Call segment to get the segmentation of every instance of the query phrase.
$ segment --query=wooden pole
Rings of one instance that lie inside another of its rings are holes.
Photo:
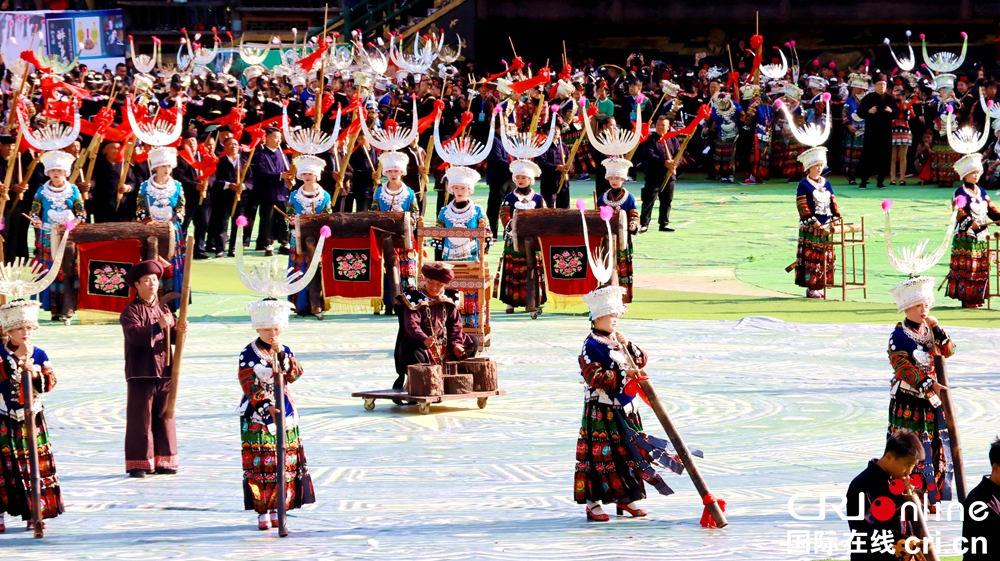
[[[711,495],[708,485],[698,468],[694,459],[659,398],[652,384],[648,379],[640,381],[640,385],[648,400],[650,405],[668,436],[692,481],[718,528],[723,528],[729,524],[718,502]],[[627,348],[623,349],[632,369],[639,370]],[[712,501],[707,501],[708,497]]]
[[[231,208],[230,219],[234,216],[238,205],[242,196],[244,187],[243,186],[246,174],[251,165],[252,159],[255,153],[257,146],[255,145],[251,150],[245,164],[239,172],[238,175],[238,180],[237,191],[236,191],[233,204]],[[241,159],[238,153],[238,165],[240,165]]]
[[[275,350],[274,355],[273,374],[275,407],[277,411],[277,416],[274,420],[277,434],[276,453],[277,478],[276,476],[278,525],[280,537],[287,537],[288,533],[286,523],[287,519],[286,502],[286,487],[285,483],[286,473],[285,464],[286,446],[285,408],[284,367],[285,353],[280,350]]]
[[[754,85],[760,85],[760,69],[758,65],[754,72]],[[759,10],[756,13],[756,35],[760,35],[759,28]],[[757,52],[756,54],[757,58],[763,57],[762,56],[763,45],[762,44],[757,48]]]
[[[116,192],[116,201],[115,210],[117,211],[120,205],[123,195],[122,189],[123,189],[131,163],[131,160],[137,140],[134,134],[126,147],[122,161],[122,165],[120,173],[119,182]]]
[[[35,418],[37,413],[34,409],[33,402],[33,377],[34,365],[29,355],[21,375],[22,390],[24,398],[23,410],[27,444],[29,455],[31,516],[34,522],[34,538],[39,539],[43,537],[43,523],[41,519],[41,482]]]
[[[908,492],[904,496],[905,501],[913,506],[914,516],[912,523],[914,532],[914,536],[922,540],[930,538],[930,533],[926,521],[923,515],[923,506],[916,496],[907,478],[902,478],[906,483]],[[926,561],[941,561],[933,543],[930,543],[926,557]],[[905,512],[901,507],[901,518]]]
[[[942,392],[940,396],[945,416],[946,424],[949,433],[952,458],[957,495],[960,502],[964,502],[967,496],[967,492],[964,462],[962,455],[961,443],[954,406],[951,396],[951,387],[948,381],[946,361],[942,355],[934,354],[934,362],[938,383],[949,389]],[[937,352],[937,347],[935,342],[935,352]]]
[[[190,297],[190,287],[194,258],[195,241],[193,235],[187,237],[185,252],[185,265],[182,282],[181,299],[177,321],[178,325],[183,325],[187,322]],[[176,404],[179,387],[179,380],[184,347],[187,333],[178,331],[177,337],[173,354],[173,360],[167,411],[166,418],[171,419],[175,418]],[[171,352],[168,347],[167,352]]]
[[[663,191],[675,173],[677,168],[682,161],[684,153],[689,142],[694,135],[694,133],[686,137],[682,143],[677,153],[673,158],[673,165],[668,167],[668,172],[659,190],[659,193]]]

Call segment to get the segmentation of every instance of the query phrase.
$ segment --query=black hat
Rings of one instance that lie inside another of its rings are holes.
[[[14,136],[10,135],[2,134],[4,135],[0,135],[0,145],[15,144],[16,140]]]
[[[124,280],[127,286],[131,287],[143,277],[149,274],[155,274],[158,278],[162,278],[165,272],[164,266],[158,260],[146,260],[131,266],[126,273]]]
[[[186,129],[182,132],[181,137],[182,139],[197,138],[197,131],[196,131],[192,129]]]

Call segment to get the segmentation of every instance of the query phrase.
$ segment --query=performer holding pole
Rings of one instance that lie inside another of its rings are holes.
[[[617,330],[618,320],[627,309],[623,302],[624,288],[607,284],[615,269],[613,253],[602,251],[595,255],[590,249],[586,222],[584,218],[584,231],[591,269],[601,287],[583,297],[589,307],[592,331],[585,341],[579,360],[582,375],[586,384],[583,420],[577,447],[574,497],[577,503],[585,504],[588,520],[603,522],[609,520],[600,503],[615,503],[618,515],[627,513],[632,517],[644,517],[647,513],[636,505],[637,501],[646,498],[644,482],[650,483],[662,495],[674,493],[653,467],[654,463],[680,474],[686,465],[694,466],[693,460],[659,402],[652,391],[650,404],[666,420],[665,427],[683,451],[679,456],[664,439],[644,433],[641,419],[634,403],[642,381],[651,391],[652,387],[639,369],[647,364],[647,355]],[[690,472],[719,528],[727,524],[721,510],[695,468]],[[609,222],[614,211],[605,206],[600,215],[607,225],[609,243],[613,238]],[[585,204],[581,198],[577,204],[582,216]]]
[[[186,338],[186,331],[179,331],[174,348],[171,367],[172,371],[166,417],[168,419],[173,419],[175,415],[177,397],[178,393],[180,372]],[[187,325],[188,309],[190,299],[191,265],[184,269],[182,284],[182,290],[180,294],[180,302],[178,316],[178,320],[181,325]],[[187,241],[185,262],[192,263],[194,249],[193,236],[188,236]]]
[[[304,373],[291,350],[279,342],[280,335],[289,326],[288,317],[294,305],[283,297],[305,290],[317,271],[322,257],[325,238],[330,236],[330,228],[324,227],[307,270],[302,274],[293,272],[291,277],[286,277],[287,270],[280,262],[282,257],[274,257],[271,263],[256,267],[249,273],[244,266],[242,244],[237,242],[235,255],[238,274],[245,287],[267,298],[247,305],[253,327],[259,336],[243,349],[239,357],[238,378],[244,394],[239,407],[242,451],[244,505],[246,510],[254,510],[258,515],[258,530],[278,528],[280,537],[286,537],[285,511],[315,502],[314,492],[299,434],[298,415],[293,401],[284,386],[299,379]],[[241,215],[237,220],[237,240],[241,240],[247,220]]]
[[[963,473],[960,449],[951,442],[954,419],[949,416],[949,407],[944,407],[942,395],[947,399],[948,387],[942,384],[937,364],[954,354],[956,345],[929,312],[934,305],[934,278],[919,275],[936,264],[947,249],[956,224],[957,207],[953,211],[943,242],[934,252],[926,255],[907,249],[896,252],[892,250],[889,212],[891,200],[882,203],[886,214],[886,248],[890,264],[899,271],[911,275],[908,279],[894,286],[890,291],[897,304],[899,313],[905,313],[905,319],[896,325],[889,342],[888,354],[894,373],[890,395],[888,436],[903,430],[911,431],[919,439],[923,449],[922,460],[916,463],[917,477],[912,478],[917,492],[925,496],[931,512],[936,512],[938,502],[952,500],[951,478],[954,464]]]
[[[39,302],[27,299],[46,289],[55,279],[61,269],[61,263],[72,222],[69,222],[55,251],[54,261],[47,269],[39,267],[37,262],[18,259],[13,263],[0,266],[0,293],[9,299],[0,309],[0,326],[8,339],[0,348],[0,532],[5,531],[3,513],[21,517],[37,539],[43,537],[44,519],[53,518],[64,512],[60,489],[44,414],[41,396],[53,389],[57,381],[47,354],[31,343],[32,335],[38,328]]]

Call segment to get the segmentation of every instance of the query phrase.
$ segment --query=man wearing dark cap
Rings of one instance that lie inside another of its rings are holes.
[[[147,473],[174,474],[178,467],[175,421],[166,417],[170,386],[171,368],[167,365],[168,353],[172,353],[167,341],[176,341],[178,333],[186,332],[188,324],[176,325],[176,320],[165,304],[158,301],[157,295],[164,268],[157,260],[141,261],[130,267],[124,279],[127,286],[135,288],[137,296],[119,315],[125,339],[125,375],[128,388],[126,418],[125,455],[126,470],[131,477],[144,477]]]
[[[421,274],[426,280],[425,291],[411,289],[397,297],[395,311],[399,318],[400,325],[396,343],[395,361],[398,377],[392,388],[399,389],[403,387],[408,365],[426,363],[442,365],[446,362],[475,356],[478,351],[478,341],[464,332],[461,314],[462,297],[458,291],[446,288],[454,278],[454,272],[449,265],[439,262],[433,262],[422,265]]]
[[[245,202],[253,187],[253,177],[247,156],[241,153],[239,141],[231,133],[224,142],[223,153],[217,164],[216,171],[210,184],[212,211],[210,217],[208,233],[208,244],[216,248],[216,257],[221,257],[227,245],[227,230],[232,222],[230,237],[228,241],[228,257],[234,257],[236,224],[231,218],[243,214]],[[234,202],[238,195],[240,199],[233,212]],[[241,176],[243,180],[242,186],[240,182]]]
[[[187,129],[181,134],[182,142],[178,152],[177,166],[173,171],[173,178],[182,184],[185,198],[185,217],[181,228],[186,233],[191,223],[194,222],[194,231],[196,246],[194,254],[195,259],[207,259],[206,248],[206,238],[211,207],[211,202],[207,197],[202,201],[200,188],[202,183],[199,179],[202,173],[194,166],[200,164],[202,158],[198,150],[198,136],[195,130]]]

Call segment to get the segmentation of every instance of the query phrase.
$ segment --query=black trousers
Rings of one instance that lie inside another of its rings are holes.
[[[569,180],[564,184],[562,190],[557,193],[559,179],[562,173],[553,168],[543,168],[540,180],[540,192],[548,208],[555,208],[566,209],[570,208],[570,185]]]
[[[371,211],[372,199],[366,197],[362,194],[352,194],[347,197],[347,201],[345,207],[345,212],[364,212]]]
[[[225,251],[230,237],[228,233],[235,192],[229,191],[213,195],[211,202],[211,212],[209,219],[207,237],[207,247],[214,248],[215,253]],[[237,205],[236,213],[233,213],[233,217],[240,215],[241,207]],[[233,220],[233,232],[231,236],[235,237],[235,220]],[[229,249],[234,249],[230,244]]]
[[[183,231],[187,234],[189,226],[194,223],[195,250],[198,253],[205,253],[206,242],[212,210],[210,201],[206,201],[201,204],[197,204],[197,198],[200,195],[195,195],[196,198],[192,206],[192,212],[186,213],[182,226]]]
[[[258,229],[256,243],[256,250],[265,250],[270,248],[276,240],[280,245],[287,245],[288,241],[288,229],[284,217],[275,211],[275,205],[283,205],[283,202],[261,202],[257,204],[258,216]]]
[[[641,191],[641,208],[640,225],[648,227],[651,219],[655,202],[659,199],[659,208],[658,223],[660,227],[669,225],[671,208],[675,187],[675,179],[671,178],[667,183],[663,190],[659,191],[662,182],[662,178],[656,177],[647,177],[646,182]]]
[[[4,261],[8,263],[13,262],[16,257],[28,258],[28,231],[30,227],[30,221],[20,214],[24,212],[19,205],[15,205],[13,211],[7,217],[3,228],[4,246]]]
[[[126,471],[133,469],[142,469],[150,473],[157,468],[177,469],[177,450],[175,420],[166,418],[170,384],[170,378],[135,378],[127,381],[127,399],[125,449]]]
[[[499,213],[504,199],[511,191],[515,185],[510,181],[504,181],[503,183],[495,184],[489,186],[489,191],[486,212],[488,222],[495,236],[499,235],[498,231]]]

